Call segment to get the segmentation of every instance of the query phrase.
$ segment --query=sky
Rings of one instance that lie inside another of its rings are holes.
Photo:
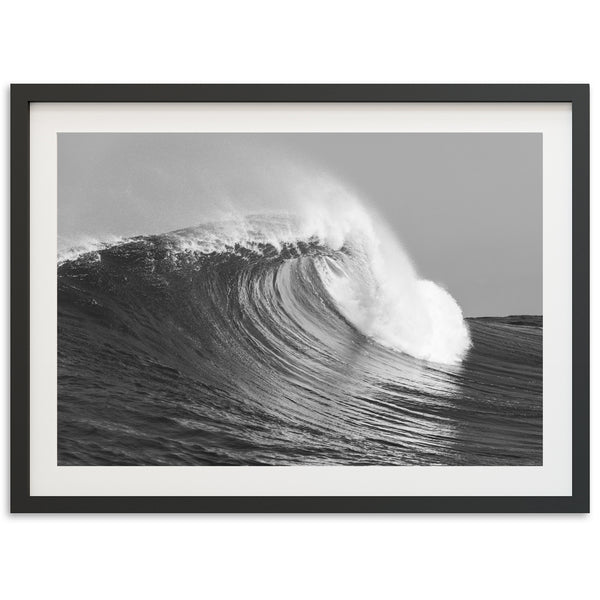
[[[387,223],[410,256],[420,275],[445,287],[459,303],[466,317],[518,314],[542,314],[542,133],[60,133],[58,137],[58,225],[59,249],[88,240],[164,232],[224,218],[233,211],[262,212],[299,205],[298,190],[307,191],[318,202],[319,186],[310,184],[325,177],[339,183]]]

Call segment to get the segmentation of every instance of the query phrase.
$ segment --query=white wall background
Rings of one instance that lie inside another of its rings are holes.
[[[598,593],[597,557],[600,521],[595,482],[592,478],[592,516],[443,516],[8,516],[8,407],[2,411],[6,441],[0,446],[4,488],[0,518],[0,594],[7,598],[238,598],[433,598],[591,598]],[[592,1],[555,2],[522,0],[487,3],[466,0],[405,2],[304,0],[296,2],[254,0],[209,2],[172,0],[168,2],[112,0],[102,2],[15,0],[3,4],[0,49],[3,154],[0,166],[6,200],[2,210],[3,230],[8,240],[9,82],[474,82],[588,82],[592,84],[592,165],[598,131],[595,116],[599,113],[598,10]],[[8,399],[8,293],[2,294],[2,378]],[[597,366],[599,322],[593,317],[592,367]],[[8,241],[2,244],[1,278],[8,283]],[[592,237],[600,235],[599,210],[592,208]],[[592,435],[598,434],[598,411],[592,407]],[[592,268],[598,265],[599,243],[592,243]],[[592,301],[598,297],[598,276],[592,276]],[[592,443],[592,467],[598,465],[598,443]],[[598,377],[592,378],[592,405],[597,398]]]

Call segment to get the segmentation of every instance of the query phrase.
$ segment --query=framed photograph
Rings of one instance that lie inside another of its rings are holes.
[[[12,295],[11,506],[12,512],[588,512],[589,508],[589,93],[588,85],[13,85],[11,95]]]

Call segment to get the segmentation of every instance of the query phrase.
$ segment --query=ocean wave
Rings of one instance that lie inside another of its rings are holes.
[[[447,291],[434,283],[420,279],[402,248],[387,234],[381,230],[376,233],[367,214],[351,214],[343,219],[307,221],[288,215],[255,216],[237,220],[204,225],[155,236],[140,237],[115,243],[95,242],[59,255],[59,268],[64,270],[81,256],[88,260],[145,262],[162,271],[164,277],[167,267],[209,271],[208,256],[216,265],[237,257],[246,259],[230,282],[231,286],[259,286],[265,273],[262,268],[270,270],[272,286],[280,287],[291,282],[285,271],[290,268],[297,270],[294,285],[316,290],[314,310],[318,310],[325,294],[329,303],[333,302],[337,311],[360,332],[385,346],[421,359],[450,364],[460,362],[470,345],[469,334],[458,305]],[[298,293],[298,289],[286,289],[286,295],[292,297]],[[249,293],[248,298],[261,303],[261,298]],[[293,266],[286,265],[287,260],[297,260]],[[270,290],[260,289],[268,298]],[[251,273],[257,280],[247,280]]]
[[[472,320],[470,331],[455,300],[440,286],[420,278],[404,250],[382,226],[357,208],[335,218],[329,213],[259,215],[205,224],[172,232],[89,244],[58,256],[59,362],[59,462],[63,464],[509,464],[537,464],[541,458],[541,329]],[[515,390],[529,390],[521,399]]]

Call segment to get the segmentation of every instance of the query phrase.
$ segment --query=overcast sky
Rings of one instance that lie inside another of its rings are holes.
[[[286,195],[298,178],[322,172],[340,181],[385,218],[407,250],[421,276],[445,286],[458,301],[466,316],[522,314],[542,314],[542,135],[537,133],[349,134],[173,134],[59,133],[58,158],[59,246],[74,245],[83,239],[165,232],[224,216],[233,209],[250,212],[286,207]]]

